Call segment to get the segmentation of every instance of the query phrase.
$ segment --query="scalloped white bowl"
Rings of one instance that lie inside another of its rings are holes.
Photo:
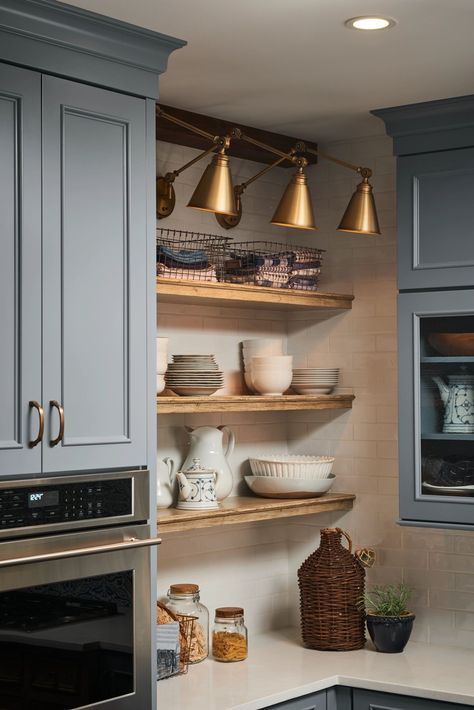
[[[330,476],[335,458],[328,456],[292,455],[284,455],[263,455],[249,459],[252,472],[255,476],[260,476],[276,478],[299,478],[310,480],[326,479]]]
[[[328,478],[311,480],[307,479],[291,478],[278,478],[263,476],[245,476],[245,480],[250,489],[256,494],[263,497],[274,498],[308,498],[322,496],[331,488],[335,481],[335,477],[332,473]]]

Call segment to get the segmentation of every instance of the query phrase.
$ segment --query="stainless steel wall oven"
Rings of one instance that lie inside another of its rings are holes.
[[[0,482],[0,710],[69,710],[92,707],[117,710],[148,710],[151,706],[150,660],[151,639],[150,549],[160,541],[149,536],[149,473],[144,470],[123,472],[83,474]]]

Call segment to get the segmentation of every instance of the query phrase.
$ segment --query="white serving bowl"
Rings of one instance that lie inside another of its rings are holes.
[[[169,340],[169,338],[165,337],[156,337],[156,348],[157,352],[162,352],[166,353],[167,351],[168,344]]]
[[[292,375],[291,370],[284,371],[263,369],[258,371],[252,370],[251,374],[252,384],[255,390],[261,395],[276,396],[282,395],[289,387],[291,383]]]
[[[270,353],[279,354],[283,352],[283,340],[274,338],[270,339],[260,338],[262,339],[251,339],[242,341],[242,347],[244,351],[248,351],[265,350]]]
[[[312,479],[284,478],[278,478],[263,476],[245,476],[245,480],[250,489],[259,496],[271,498],[308,498],[321,496],[331,488],[335,480],[334,474],[331,474],[328,478],[311,480]]]
[[[245,383],[250,392],[255,393],[257,392],[253,386],[251,371],[245,371],[244,373],[244,377]]]
[[[265,476],[281,478],[290,478],[323,479],[328,477],[331,473],[335,458],[330,456],[293,455],[289,454],[277,454],[273,455],[263,455],[249,459],[250,466],[253,474],[257,476]]]

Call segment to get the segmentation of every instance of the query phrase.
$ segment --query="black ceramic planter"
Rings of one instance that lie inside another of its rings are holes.
[[[377,651],[385,653],[399,653],[403,651],[411,635],[415,614],[409,614],[398,617],[387,617],[368,614],[366,618],[368,631]]]

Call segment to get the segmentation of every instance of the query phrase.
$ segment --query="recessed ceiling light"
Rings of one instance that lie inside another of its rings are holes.
[[[396,23],[392,18],[373,16],[361,16],[348,19],[344,24],[347,28],[353,29],[370,31],[386,29],[393,27]]]

